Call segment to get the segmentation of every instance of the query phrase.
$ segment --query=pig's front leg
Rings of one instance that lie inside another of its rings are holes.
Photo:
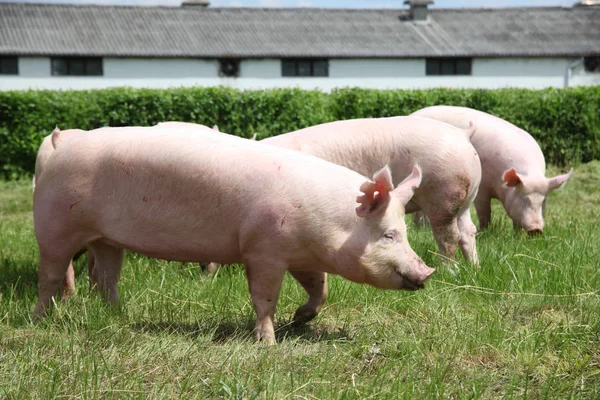
[[[322,306],[326,300],[328,295],[327,284],[327,274],[323,272],[304,271],[289,271],[292,276],[301,284],[308,294],[308,299],[306,303],[297,309],[294,315],[294,324],[303,324],[315,318],[320,311]]]
[[[276,305],[280,290],[286,270],[286,266],[282,266],[280,262],[271,262],[264,260],[245,260],[246,272],[251,296],[257,316],[255,336],[258,342],[262,340],[266,345],[273,345],[276,343],[274,330],[274,317]]]

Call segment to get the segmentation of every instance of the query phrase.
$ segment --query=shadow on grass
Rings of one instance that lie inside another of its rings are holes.
[[[254,341],[254,334],[255,322],[254,318],[241,318],[237,320],[228,320],[206,319],[198,323],[157,322],[147,321],[134,323],[131,329],[146,333],[155,334],[167,333],[184,336],[194,340],[204,334],[212,333],[211,343],[220,344],[226,343],[233,340]],[[350,340],[352,335],[344,329],[327,328],[317,325],[303,325],[297,326],[290,323],[283,325],[279,323],[276,327],[276,338],[278,342],[288,339],[300,339],[312,342],[346,340]]]
[[[29,265],[25,265],[10,258],[0,259],[0,293],[6,293],[11,292],[13,297],[17,298],[32,290],[32,287],[37,288],[38,275],[37,272],[37,266]]]
[[[38,264],[26,263],[9,258],[0,258],[0,293],[12,293],[13,298],[18,299],[28,294],[32,290],[37,291],[38,277]],[[77,257],[74,265],[76,277],[84,273],[87,277],[87,256]]]

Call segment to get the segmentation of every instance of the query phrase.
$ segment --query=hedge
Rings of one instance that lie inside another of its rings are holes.
[[[163,90],[122,88],[86,91],[0,91],[0,177],[12,178],[33,172],[36,152],[41,141],[57,125],[62,129],[74,128],[89,129],[105,126],[151,125],[163,121],[174,120],[200,123],[211,126],[217,123],[222,131],[250,138],[255,131],[262,138],[325,122],[343,119],[405,115],[424,107],[439,104],[467,106],[491,113],[507,120],[530,132],[540,144],[549,163],[563,165],[600,159],[600,87],[583,87],[563,89],[530,90],[522,89],[480,90],[435,89],[427,90],[375,90],[352,88],[334,90],[330,93],[292,89],[280,89],[260,91],[242,91],[226,88],[201,88],[196,87]]]

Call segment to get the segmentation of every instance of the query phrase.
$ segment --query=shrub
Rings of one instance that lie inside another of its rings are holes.
[[[425,90],[374,90],[354,88],[338,89],[328,94],[318,91],[306,91],[291,88],[260,91],[242,91],[220,87],[203,88],[195,87],[163,90],[122,88],[86,91],[16,91],[0,92],[0,177],[12,178],[33,172],[37,149],[42,139],[57,125],[62,129],[74,128],[89,129],[106,126],[153,125],[158,122],[173,120],[199,123],[210,126],[217,124],[223,132],[249,137],[256,132],[262,138],[325,122],[342,119],[404,115],[430,105],[443,104],[472,107],[501,117],[527,130],[540,144],[548,162],[560,165],[600,159],[600,87],[535,90],[518,89],[484,90],[435,89]]]

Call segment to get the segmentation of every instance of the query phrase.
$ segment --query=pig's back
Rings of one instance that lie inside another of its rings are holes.
[[[293,229],[294,213],[310,214],[330,218],[342,209],[347,212],[355,205],[355,193],[365,179],[353,172],[309,156],[217,133],[153,128],[121,128],[115,133],[89,134],[72,140],[57,148],[48,165],[48,172],[40,183],[53,193],[51,204],[76,215],[77,222],[91,226],[106,237],[114,238],[115,244],[156,257],[186,261],[201,260],[202,254],[210,254],[214,261],[227,262],[239,261],[236,254],[228,254],[230,248],[239,248],[243,227],[249,224],[263,225],[267,230],[290,211],[286,227]],[[319,196],[347,198],[347,203],[340,207],[330,201],[307,201],[307,192],[312,200]],[[141,227],[154,233],[143,240],[137,231]],[[195,241],[182,241],[182,235],[196,237]],[[167,254],[173,248],[179,248],[179,256]],[[141,239],[130,242],[137,235]]]
[[[483,170],[494,170],[494,175],[500,174],[505,170],[515,167],[523,173],[542,174],[545,169],[545,161],[539,145],[528,133],[507,121],[487,113],[464,107],[442,106],[432,106],[411,114],[435,119],[446,122],[460,128],[466,128],[471,121],[475,126],[475,133],[471,139],[471,141],[481,157]]]
[[[465,165],[465,157],[473,157],[473,149],[466,136],[465,132],[445,123],[425,118],[413,117],[391,117],[387,118],[359,119],[331,122],[303,129],[263,140],[263,142],[273,145],[290,148],[310,154],[349,168],[363,175],[370,176],[385,164],[390,164],[396,174],[393,179],[400,180],[409,173],[415,164],[420,164],[425,175],[438,171],[442,173],[446,171],[451,172],[452,166]]]

